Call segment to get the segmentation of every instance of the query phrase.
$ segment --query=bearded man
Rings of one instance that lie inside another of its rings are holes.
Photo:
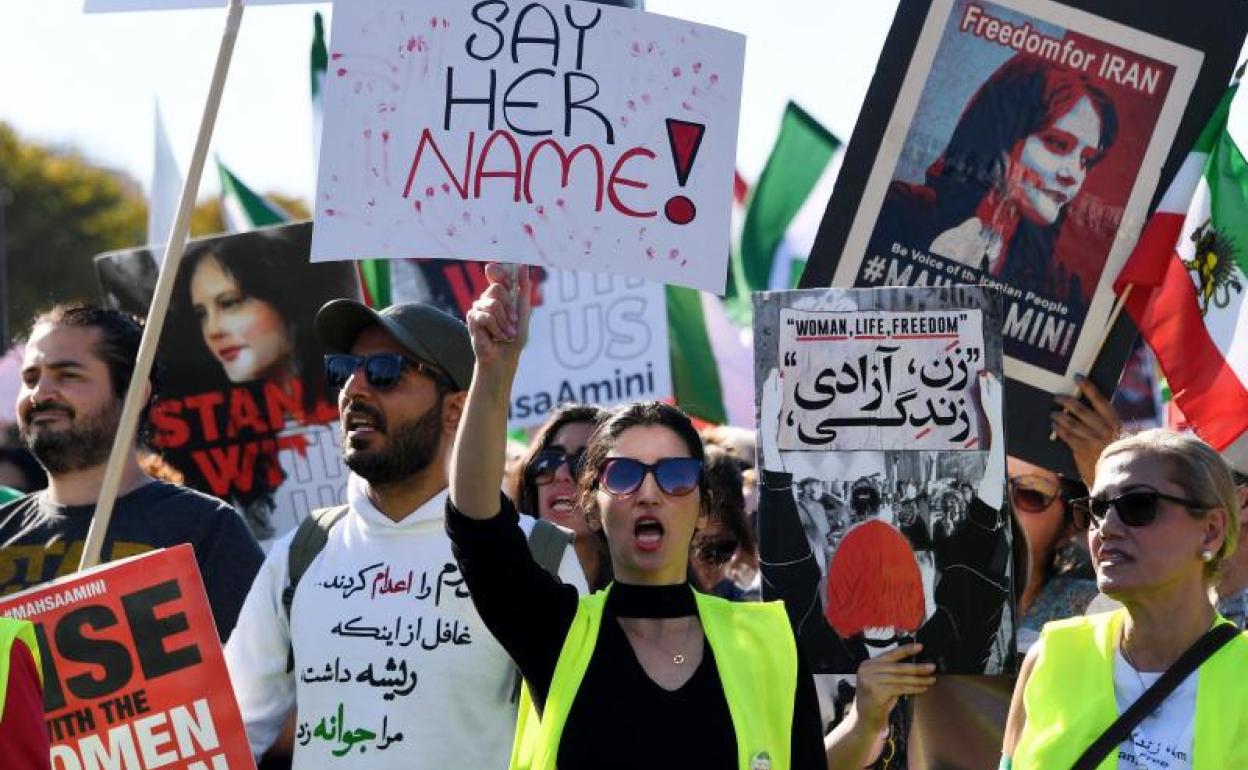
[[[33,319],[25,347],[15,411],[20,437],[47,473],[48,487],[0,506],[0,594],[7,594],[76,572],[132,377],[143,329],[141,323],[123,313],[87,305],[59,305]],[[148,477],[140,468],[137,453],[126,459],[101,557],[105,562],[184,543],[192,544],[221,639],[228,638],[264,555],[235,509],[216,498]],[[157,390],[155,369],[144,387],[149,406]],[[146,411],[140,419],[140,435],[146,426]]]
[[[226,647],[226,659],[254,754],[272,756],[292,749],[295,770],[498,768],[507,766],[516,714],[516,675],[508,657],[483,624],[471,602],[444,530],[449,451],[460,418],[475,361],[465,324],[426,304],[404,303],[377,312],[353,300],[333,300],[319,311],[314,327],[326,351],[325,368],[329,388],[338,391],[343,460],[351,471],[346,506],[315,512],[301,527],[275,543],[244,606],[237,630]],[[564,579],[584,587],[572,549],[565,550],[559,572]]]

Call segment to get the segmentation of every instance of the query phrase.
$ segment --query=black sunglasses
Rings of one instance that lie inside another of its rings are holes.
[[[528,470],[530,478],[535,485],[542,486],[552,483],[559,468],[567,463],[570,474],[574,480],[578,477],[583,465],[585,453],[584,449],[569,453],[559,449],[548,448],[540,451],[533,460]]]
[[[598,471],[598,482],[607,493],[615,497],[625,497],[634,493],[641,487],[647,473],[652,473],[660,490],[669,496],[685,496],[697,489],[701,479],[702,461],[695,458],[664,458],[653,464],[646,464],[632,458],[614,457],[604,461]]]
[[[1060,490],[1052,488],[1049,481],[1043,477],[1032,475],[1021,475],[1008,479],[1008,485],[1012,503],[1016,510],[1031,513],[1039,513],[1047,509],[1058,496]]]
[[[722,539],[706,539],[694,545],[693,550],[693,555],[696,560],[713,565],[721,565],[728,562],[734,555],[739,545],[738,539],[732,538],[724,538]]]
[[[327,354],[324,358],[326,381],[330,390],[339,390],[344,387],[353,374],[363,365],[368,384],[378,390],[388,390],[394,387],[400,379],[404,368],[411,368],[431,378],[442,387],[454,390],[454,385],[446,375],[430,366],[398,353],[378,353],[365,356],[345,354]]]
[[[1092,496],[1077,498],[1071,501],[1074,525],[1080,529],[1087,529],[1094,524],[1100,529],[1111,505],[1117,512],[1120,520],[1128,527],[1142,527],[1150,525],[1156,520],[1158,513],[1158,500],[1165,500],[1177,503],[1193,510],[1207,510],[1213,507],[1199,502],[1150,490],[1141,489],[1128,492],[1113,498],[1105,498]]]

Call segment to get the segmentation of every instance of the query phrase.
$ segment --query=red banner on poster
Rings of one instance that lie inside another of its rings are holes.
[[[45,720],[52,740],[52,770],[82,770],[123,767],[129,770],[254,770],[255,766],[229,680],[208,602],[191,547],[183,545],[104,565],[2,599],[0,614],[34,622],[43,664]]]

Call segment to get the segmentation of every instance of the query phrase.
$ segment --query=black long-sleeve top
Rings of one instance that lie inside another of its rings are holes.
[[[570,710],[556,758],[560,770],[636,770],[737,769],[736,736],[711,648],[704,638],[702,662],[688,682],[672,692],[661,688],[643,671],[616,617],[681,617],[697,613],[690,586],[639,586],[616,583],[608,597],[598,642]],[[448,500],[446,524],[454,552],[477,610],[489,630],[512,657],[527,682],[539,711],[544,705],[562,647],[577,610],[578,592],[545,571],[532,559],[512,502],[504,496],[500,514],[488,520],[472,520],[460,514]],[[817,699],[811,678],[799,653],[791,747],[793,770],[821,770],[826,767]]]

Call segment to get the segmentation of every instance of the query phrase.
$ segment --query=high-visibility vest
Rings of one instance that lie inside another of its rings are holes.
[[[791,735],[797,679],[797,647],[782,602],[732,602],[694,591],[700,622],[712,651],[735,730],[739,770],[789,770],[791,763]],[[609,588],[581,598],[557,662],[543,714],[538,717],[526,686],[522,690],[516,735],[510,766],[511,770],[555,770],[562,730],[595,648]]]
[[[1027,718],[1013,757],[1013,770],[1050,770],[1069,767],[1115,721],[1120,714],[1114,691],[1114,658],[1126,612],[1120,609],[1110,613],[1072,618],[1047,624],[1041,635],[1041,650],[1027,682],[1024,697]],[[1195,770],[1248,769],[1248,679],[1248,634],[1241,634],[1208,659],[1197,671],[1196,709],[1191,762]],[[1111,750],[1097,770],[1117,770],[1117,750]]]
[[[4,709],[8,686],[12,648],[15,641],[25,644],[33,659],[42,682],[42,673],[39,650],[34,631],[34,626],[29,621],[0,617],[0,716],[4,715]]]

